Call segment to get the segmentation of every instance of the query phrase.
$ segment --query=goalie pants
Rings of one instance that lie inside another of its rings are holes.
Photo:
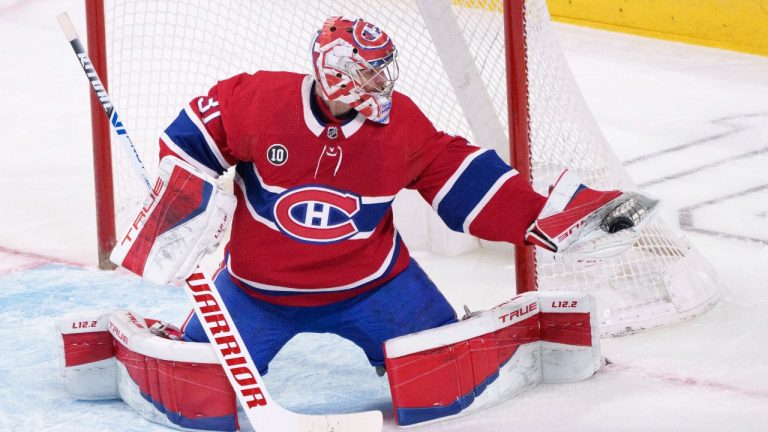
[[[370,363],[375,366],[384,365],[383,342],[392,338],[444,325],[457,321],[456,313],[439,290],[415,261],[411,259],[409,266],[402,272],[387,283],[371,291],[341,302],[317,307],[295,307],[275,305],[251,297],[235,284],[225,266],[216,277],[214,281],[260,373],[265,375],[270,362],[287,342],[298,333],[332,333],[351,341],[364,350]],[[184,340],[199,342],[209,341],[194,312],[183,328]]]

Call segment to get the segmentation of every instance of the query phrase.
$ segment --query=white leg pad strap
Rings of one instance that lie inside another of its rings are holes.
[[[580,381],[592,376],[601,366],[601,356],[598,321],[594,302],[588,294],[578,293],[546,292],[538,292],[540,309],[540,321],[543,383],[564,383]]]
[[[89,312],[68,315],[57,320],[56,327],[61,337],[59,346],[61,351],[61,373],[66,391],[75,398],[85,400],[96,400],[115,399],[119,397],[117,386],[117,364],[114,355],[113,339],[108,330],[108,319],[109,311],[97,310]]]

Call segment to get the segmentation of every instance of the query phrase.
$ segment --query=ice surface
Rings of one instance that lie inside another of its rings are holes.
[[[701,317],[675,326],[627,337],[603,340],[603,354],[614,363],[580,384],[543,385],[507,403],[478,414],[413,430],[494,432],[502,430],[541,431],[768,431],[768,272],[768,58],[560,25],[556,26],[577,79],[604,132],[636,181],[665,202],[660,214],[673,226],[681,226],[700,251],[716,265],[725,293],[719,305]],[[54,19],[59,12],[67,10],[81,32],[85,31],[81,0],[0,0],[0,94],[4,103],[0,109],[0,343],[0,431],[159,431],[168,429],[148,423],[119,402],[81,402],[68,398],[58,377],[59,350],[52,320],[68,312],[96,308],[129,308],[145,316],[181,323],[190,309],[180,288],[149,285],[128,274],[95,271],[95,238],[87,83]],[[265,380],[274,397],[286,407],[306,413],[345,412],[374,408],[385,410],[386,430],[394,430],[387,381],[376,376],[357,347],[334,336],[307,334],[294,338],[274,361]],[[484,250],[453,258],[416,253],[417,258],[458,309],[465,303],[474,309],[489,307],[514,294],[510,253]]]

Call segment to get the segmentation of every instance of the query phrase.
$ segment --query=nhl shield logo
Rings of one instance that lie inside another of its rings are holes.
[[[327,130],[327,137],[330,139],[336,139],[338,136],[338,128],[334,126],[330,126]]]

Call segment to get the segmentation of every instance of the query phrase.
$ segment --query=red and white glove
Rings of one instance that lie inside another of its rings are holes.
[[[166,157],[160,162],[158,178],[150,194],[113,250],[110,256],[111,261],[154,283],[163,284],[188,277],[205,254],[215,251],[222,239],[230,222],[236,203],[235,197],[218,186],[215,179],[175,157]]]
[[[538,217],[528,229],[525,238],[528,243],[536,245],[555,253],[562,253],[592,259],[606,258],[620,254],[629,248],[639,236],[639,232],[653,216],[658,205],[658,201],[636,192],[625,192],[617,190],[601,191],[591,189],[584,185],[576,175],[566,170],[561,175],[553,186],[546,202]]]

